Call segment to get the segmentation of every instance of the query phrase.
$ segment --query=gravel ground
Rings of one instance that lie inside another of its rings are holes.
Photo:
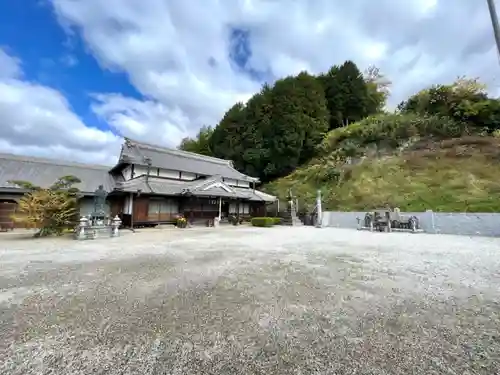
[[[281,227],[262,229],[234,228],[171,230],[153,230],[126,234],[119,238],[80,242],[62,239],[21,239],[6,235],[0,237],[0,374],[405,374],[496,374],[500,369],[500,239],[396,233],[373,233],[348,230]]]

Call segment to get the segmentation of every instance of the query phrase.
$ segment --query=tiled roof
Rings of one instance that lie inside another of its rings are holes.
[[[27,181],[43,188],[48,188],[61,177],[71,175],[80,179],[81,183],[74,185],[81,191],[88,194],[93,192],[102,184],[105,190],[109,192],[113,190],[115,183],[113,178],[108,172],[110,166],[93,165],[65,162],[59,160],[55,160],[8,154],[0,154],[0,188],[18,188],[18,186],[9,183],[9,181],[16,180]]]
[[[140,143],[127,138],[122,148],[122,152],[120,158],[120,162],[133,163],[143,165],[147,164],[146,160],[149,159],[153,167],[178,170],[188,172],[209,176],[218,175],[227,178],[237,179],[247,181],[257,181],[258,179],[242,174],[235,169],[230,161],[178,150],[169,149],[144,143]]]
[[[274,196],[249,188],[244,188],[230,187],[223,183],[220,176],[215,176],[206,180],[184,181],[169,180],[151,176],[147,180],[145,175],[137,178],[116,184],[117,189],[128,192],[136,192],[139,190],[144,193],[149,193],[165,195],[176,195],[191,194],[195,196],[209,196],[245,199],[256,201],[260,201],[271,202],[275,200]]]

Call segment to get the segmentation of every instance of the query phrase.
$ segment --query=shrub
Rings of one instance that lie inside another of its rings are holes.
[[[340,128],[335,129],[327,134],[322,144],[318,145],[318,153],[325,155],[340,150],[343,156],[354,156],[359,155],[360,151],[358,148],[362,149],[370,144],[378,144],[383,142],[394,148],[408,139],[419,136],[423,137],[432,136],[440,138],[450,138],[462,136],[468,131],[466,125],[463,123],[455,121],[448,117],[430,116],[422,116],[415,114],[382,114],[366,118],[356,123]]]
[[[275,226],[275,219],[277,218],[267,217],[253,217],[251,221],[252,226],[259,227],[272,227],[274,224]]]
[[[181,215],[180,215],[175,218],[175,225],[179,228],[186,228],[187,224],[187,219]]]
[[[276,217],[272,218],[273,220],[273,225],[281,225],[282,223],[282,218],[280,217]]]
[[[79,210],[78,205],[79,192],[73,185],[79,183],[79,179],[73,176],[65,176],[58,179],[53,185],[46,189],[34,185],[27,181],[9,181],[9,182],[29,191],[20,199],[17,212],[12,217],[13,221],[23,224],[26,228],[38,228],[39,230],[34,236],[62,235],[68,229],[74,228],[77,223]]]

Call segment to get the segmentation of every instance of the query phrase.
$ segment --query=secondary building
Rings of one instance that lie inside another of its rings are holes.
[[[125,138],[117,164],[111,168],[107,166],[70,163],[57,160],[19,156],[8,154],[0,154],[0,226],[6,227],[14,225],[10,218],[25,191],[9,182],[15,180],[24,180],[45,188],[54,183],[58,178],[69,175],[79,178],[82,182],[77,185],[83,196],[80,202],[81,215],[89,215],[93,209],[93,195],[100,185],[108,192],[107,201],[108,213],[113,216],[120,215],[126,226],[139,226],[173,222],[178,215],[183,215],[192,223],[220,217],[223,221],[230,216],[249,217],[264,215],[266,210],[266,204],[274,202],[277,198],[256,189],[257,179],[241,173],[235,169],[230,161],[138,142]]]

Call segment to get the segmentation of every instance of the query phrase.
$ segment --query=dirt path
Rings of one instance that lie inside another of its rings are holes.
[[[268,229],[242,228],[148,231],[112,239],[82,242],[49,239],[27,240],[0,238],[0,374],[345,374],[493,374],[500,370],[500,240],[418,234],[356,232],[351,230],[282,227]]]

